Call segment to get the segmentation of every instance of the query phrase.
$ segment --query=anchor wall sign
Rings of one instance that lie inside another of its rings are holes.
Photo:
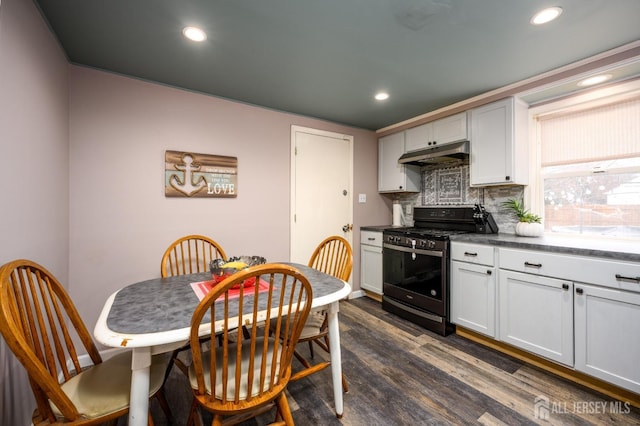
[[[237,197],[237,157],[203,154],[166,150],[165,155],[165,197],[231,198]]]

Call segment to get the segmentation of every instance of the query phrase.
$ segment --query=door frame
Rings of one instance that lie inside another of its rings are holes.
[[[351,231],[344,236],[353,248],[353,207],[354,199],[353,195],[354,177],[354,136],[340,133],[322,130],[296,125],[291,125],[290,152],[290,233],[289,258],[292,259],[294,250],[297,233],[295,221],[296,189],[296,167],[295,138],[297,132],[302,132],[314,135],[342,139],[349,142],[349,157],[348,208],[348,220],[352,227]],[[352,281],[353,273],[350,278]]]

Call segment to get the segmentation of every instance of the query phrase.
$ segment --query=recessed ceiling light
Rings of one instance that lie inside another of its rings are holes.
[[[558,7],[551,7],[543,10],[537,13],[532,17],[530,22],[535,25],[539,25],[547,23],[557,18],[562,12],[562,8]]]
[[[376,100],[383,101],[381,100],[385,100],[389,98],[389,94],[385,92],[379,92],[374,96]]]
[[[601,74],[603,75],[598,75],[581,80],[578,84],[578,86],[589,86],[601,83],[608,80],[612,78],[612,74]]]
[[[183,35],[187,38],[193,41],[200,42],[206,40],[207,37],[205,32],[202,30],[198,28],[194,27],[185,27],[182,31]]]

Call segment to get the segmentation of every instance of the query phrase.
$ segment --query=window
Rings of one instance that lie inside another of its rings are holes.
[[[612,103],[581,104],[580,108],[557,110],[537,117],[540,146],[540,175],[545,233],[596,235],[619,238],[640,238],[640,95]]]

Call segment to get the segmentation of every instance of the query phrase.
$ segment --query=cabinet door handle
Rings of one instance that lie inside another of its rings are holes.
[[[464,255],[467,256],[473,256],[473,257],[477,256],[477,253],[468,252],[464,252]]]
[[[542,266],[542,264],[540,263],[532,263],[525,261],[524,264],[526,266],[538,268],[541,268]]]
[[[490,270],[488,270],[486,271],[487,275],[492,275],[492,271]]]
[[[564,290],[569,290],[569,284],[565,283],[564,284],[563,282],[562,287]]]
[[[640,277],[628,277],[620,275],[621,274],[616,274],[615,277],[616,279],[621,280],[626,280],[635,281],[639,283],[640,283]]]
[[[576,288],[576,293],[582,295],[583,293],[583,289],[581,288]]]

